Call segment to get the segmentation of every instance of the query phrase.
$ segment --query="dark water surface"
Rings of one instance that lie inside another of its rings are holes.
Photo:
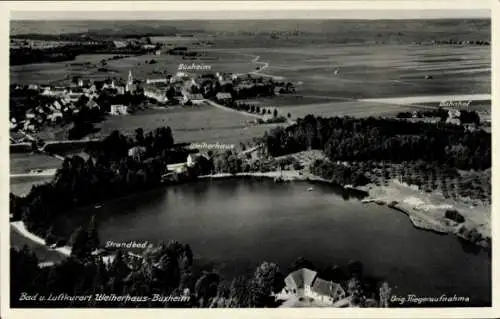
[[[276,262],[285,270],[301,255],[318,266],[343,265],[352,260],[362,261],[366,273],[387,279],[393,287],[393,294],[403,296],[410,294],[433,297],[442,295],[470,297],[470,305],[486,305],[491,302],[491,258],[486,252],[474,253],[467,252],[457,238],[451,235],[441,235],[415,229],[405,215],[382,206],[363,204],[355,199],[345,200],[328,186],[314,185],[314,191],[307,191],[311,184],[300,182],[277,184],[269,180],[261,181],[239,180],[214,180],[170,187],[106,203],[99,209],[101,242],[108,240],[118,241],[145,240],[156,243],[173,239],[191,246],[196,257],[213,263],[226,279],[236,275],[251,273],[259,263],[266,260]]]

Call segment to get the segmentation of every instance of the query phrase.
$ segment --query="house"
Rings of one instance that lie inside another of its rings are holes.
[[[176,172],[174,173],[180,174],[186,172],[187,167],[187,163],[178,163],[176,164],[168,164],[167,166],[167,170],[171,172]]]
[[[170,81],[166,78],[160,78],[158,79],[146,79],[146,84],[159,84],[157,83],[168,84],[169,82]]]
[[[63,96],[68,93],[67,89],[63,87],[56,87],[52,88],[50,87],[46,87],[42,93],[42,95],[57,96]]]
[[[146,148],[142,146],[137,146],[130,148],[128,151],[128,156],[133,158],[138,161],[140,161],[144,155],[146,151]]]
[[[282,87],[278,87],[278,86],[274,88],[274,94],[277,95],[283,94],[285,93],[285,89]]]
[[[60,110],[61,110],[62,104],[60,101],[56,100],[57,101],[54,101],[53,105],[55,109]]]
[[[121,95],[124,95],[125,93],[125,88],[126,90],[125,86],[116,86],[117,93]]]
[[[33,90],[38,90],[39,88],[37,84],[29,84],[28,89]]]
[[[35,113],[31,111],[28,111],[25,115],[26,118],[29,119],[34,119],[35,117]]]
[[[95,108],[100,109],[100,107],[98,103],[93,99],[91,99],[87,102],[86,107],[90,109],[94,109]]]
[[[144,88],[144,95],[147,97],[154,99],[159,102],[164,103],[168,101],[166,94],[167,91],[166,88],[151,87],[148,87]]]
[[[114,46],[117,48],[124,48],[128,45],[127,42],[123,41],[113,41]]]
[[[461,116],[461,110],[451,109],[448,111],[448,117],[446,121],[446,123],[457,125],[461,125],[460,114]]]
[[[204,98],[202,94],[190,94],[185,92],[185,93],[183,96],[183,103],[185,104],[189,102],[193,103],[194,104],[200,104],[204,102]]]
[[[59,112],[55,112],[49,115],[48,115],[47,119],[53,122],[53,123],[56,122],[61,121],[63,117],[63,115],[62,113],[58,111]]]
[[[70,93],[68,96],[68,100],[71,102],[77,102],[83,94],[84,93]]]
[[[230,93],[224,93],[220,92],[216,94],[216,98],[219,102],[224,103],[226,103],[232,101],[232,97]]]
[[[110,109],[110,115],[127,115],[128,113],[128,106],[122,105],[111,105]]]
[[[105,80],[105,81],[102,88],[104,89],[108,88],[115,89],[115,81],[113,80]]]
[[[301,268],[289,274],[285,279],[285,286],[281,292],[274,296],[278,299],[285,299],[285,300],[296,297],[308,297],[313,299],[318,302],[328,305],[332,305],[347,297],[346,293],[340,284],[325,280],[318,277],[317,272],[306,268]]]
[[[146,44],[142,45],[142,48],[146,50],[151,50],[156,48],[156,45],[152,44]]]
[[[201,160],[209,160],[209,156],[205,154],[197,153],[195,154],[189,154],[187,158],[187,167],[192,167],[198,162]]]
[[[77,85],[80,87],[90,87],[92,84],[90,80],[84,79],[79,79]]]

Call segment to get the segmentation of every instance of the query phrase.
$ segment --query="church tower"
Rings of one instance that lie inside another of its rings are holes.
[[[126,86],[126,92],[132,92],[133,90],[133,79],[132,72],[133,71],[129,70],[128,78]]]

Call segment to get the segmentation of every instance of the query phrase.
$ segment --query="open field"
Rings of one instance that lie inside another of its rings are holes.
[[[26,173],[34,169],[48,169],[58,167],[61,165],[62,161],[54,157],[49,156],[41,154],[23,153],[14,153],[10,155],[10,174],[15,174]]]
[[[376,117],[381,116],[394,116],[400,112],[415,110],[410,106],[402,106],[395,104],[372,103],[356,101],[349,101],[347,102],[330,102],[318,104],[313,104],[296,106],[292,106],[284,108],[278,108],[279,112],[285,114],[289,112],[294,119],[303,117],[309,114],[326,117],[339,116],[365,117],[372,116]]]
[[[304,83],[297,89],[297,94],[353,98],[363,98],[432,95],[467,94],[490,94],[491,60],[489,47],[444,46],[384,45],[360,46],[356,45],[318,45],[314,47],[289,48],[248,48],[230,51],[236,54],[260,56],[260,62],[268,62],[270,66],[262,73],[286,77],[287,81]],[[425,79],[425,75],[432,75],[433,79]]]
[[[32,186],[45,183],[50,181],[53,177],[43,176],[32,176],[28,177],[10,178],[10,192],[18,196],[23,196],[28,194],[32,187]],[[54,168],[58,167],[62,164],[58,164]]]
[[[133,115],[123,116],[111,116],[101,123],[95,125],[101,130],[91,137],[101,137],[109,135],[114,130],[118,130],[125,134],[134,134],[135,128],[142,128],[146,131],[151,130],[163,126],[170,126],[173,131],[174,138],[176,142],[200,142],[213,143],[217,142],[222,143],[235,144],[258,136],[262,136],[264,132],[272,127],[272,125],[262,125],[254,126],[247,124],[253,117],[247,116],[238,112],[232,112],[219,109],[214,107],[201,105],[203,106],[183,107],[175,107],[163,110],[147,110],[138,112]]]

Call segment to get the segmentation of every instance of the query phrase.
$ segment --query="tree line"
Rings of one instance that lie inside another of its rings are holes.
[[[275,307],[279,305],[272,295],[280,291],[284,286],[284,278],[286,274],[276,263],[264,261],[257,266],[254,272],[240,275],[234,278],[223,277],[209,266],[201,264],[196,258],[190,246],[174,240],[156,245],[150,245],[139,255],[131,255],[121,250],[116,251],[106,263],[101,256],[90,251],[88,234],[93,234],[90,228],[75,237],[74,252],[69,258],[54,266],[40,267],[36,255],[25,246],[19,250],[11,247],[10,254],[11,279],[10,292],[10,306],[15,308],[34,307],[41,308],[65,307],[134,308],[140,307],[151,308],[155,307],[190,308],[214,308]],[[362,263],[353,261],[343,266],[316,267],[309,261],[301,257],[289,266],[288,273],[304,267],[319,272],[320,277],[341,284],[352,299],[353,304],[363,307],[378,307],[379,289],[382,279],[364,274]],[[23,293],[44,296],[64,294],[71,296],[80,296],[102,294],[122,296],[152,296],[156,294],[164,296],[181,296],[188,297],[178,302],[156,302],[150,299],[144,302],[120,301],[98,301],[94,298],[82,301],[55,300],[42,302],[25,301],[20,298]]]
[[[361,118],[339,117],[325,118],[309,115],[302,119],[298,119],[296,124],[285,128],[276,128],[265,134],[263,141],[269,154],[275,157],[312,149],[323,150],[331,161],[365,161],[369,160],[395,162],[422,160],[448,166],[453,168],[483,170],[491,167],[491,134],[481,130],[470,132],[460,126],[443,123],[436,124],[419,122],[415,123],[394,119],[378,118]]]

